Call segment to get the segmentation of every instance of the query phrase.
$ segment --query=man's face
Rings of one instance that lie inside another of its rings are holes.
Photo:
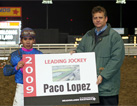
[[[97,31],[99,31],[105,26],[108,19],[108,18],[104,16],[104,12],[98,12],[94,14],[93,15],[92,19],[94,24],[97,29]]]
[[[21,43],[22,43],[24,48],[29,49],[31,49],[32,48],[34,43],[35,43],[35,39],[31,37],[24,37],[21,39]]]

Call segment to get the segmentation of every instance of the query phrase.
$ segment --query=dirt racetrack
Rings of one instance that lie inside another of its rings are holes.
[[[121,68],[121,85],[119,99],[119,106],[137,106],[137,58],[129,57],[126,56],[123,64]],[[14,76],[6,77],[3,75],[2,67],[0,70],[0,106],[12,106],[13,98],[14,98],[15,88],[16,85],[14,80]],[[85,105],[66,105],[69,106],[90,106],[87,104]]]

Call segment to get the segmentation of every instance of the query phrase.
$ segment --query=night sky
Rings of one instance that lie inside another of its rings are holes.
[[[120,4],[116,4],[116,1],[53,1],[53,4],[50,5],[42,4],[42,1],[0,1],[0,6],[4,7],[13,6],[21,6],[22,8],[22,18],[8,18],[8,20],[13,20],[17,19],[18,20],[22,20],[22,27],[29,27],[37,29],[41,28],[42,29],[46,29],[47,27],[47,7],[48,9],[48,28],[51,29],[56,28],[54,29],[59,29],[59,31],[64,33],[68,33],[71,35],[79,35],[83,34],[90,29],[94,27],[93,23],[92,22],[91,11],[94,6],[100,5],[106,8],[106,9],[108,13],[108,23],[110,23],[112,27],[120,27]],[[128,28],[128,34],[134,34],[134,28],[137,27],[137,1],[127,1],[126,4],[123,4],[121,5],[122,9],[122,27],[127,28]],[[4,19],[5,21],[5,16],[4,18],[0,18],[2,20]]]

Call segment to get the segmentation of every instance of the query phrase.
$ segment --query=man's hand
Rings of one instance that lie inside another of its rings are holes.
[[[76,53],[76,51],[70,51],[71,56],[73,53]]]
[[[18,70],[24,66],[24,62],[23,61],[19,61],[16,68],[18,69],[16,70]]]
[[[97,79],[96,85],[97,84],[98,85],[102,83],[103,78],[100,74]]]

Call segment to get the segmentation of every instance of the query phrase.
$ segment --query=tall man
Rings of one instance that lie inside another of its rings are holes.
[[[107,15],[106,9],[100,6],[97,6],[92,9],[92,20],[95,27],[87,32],[83,37],[79,45],[75,51],[71,51],[70,53],[81,52],[95,52],[96,57],[97,73],[97,82],[99,89],[99,93],[100,103],[96,105],[106,105],[110,106],[113,105],[117,106],[118,104],[118,98],[120,86],[120,68],[123,62],[125,54],[123,41],[121,37],[117,32],[112,29],[109,23],[107,23],[108,18]]]

